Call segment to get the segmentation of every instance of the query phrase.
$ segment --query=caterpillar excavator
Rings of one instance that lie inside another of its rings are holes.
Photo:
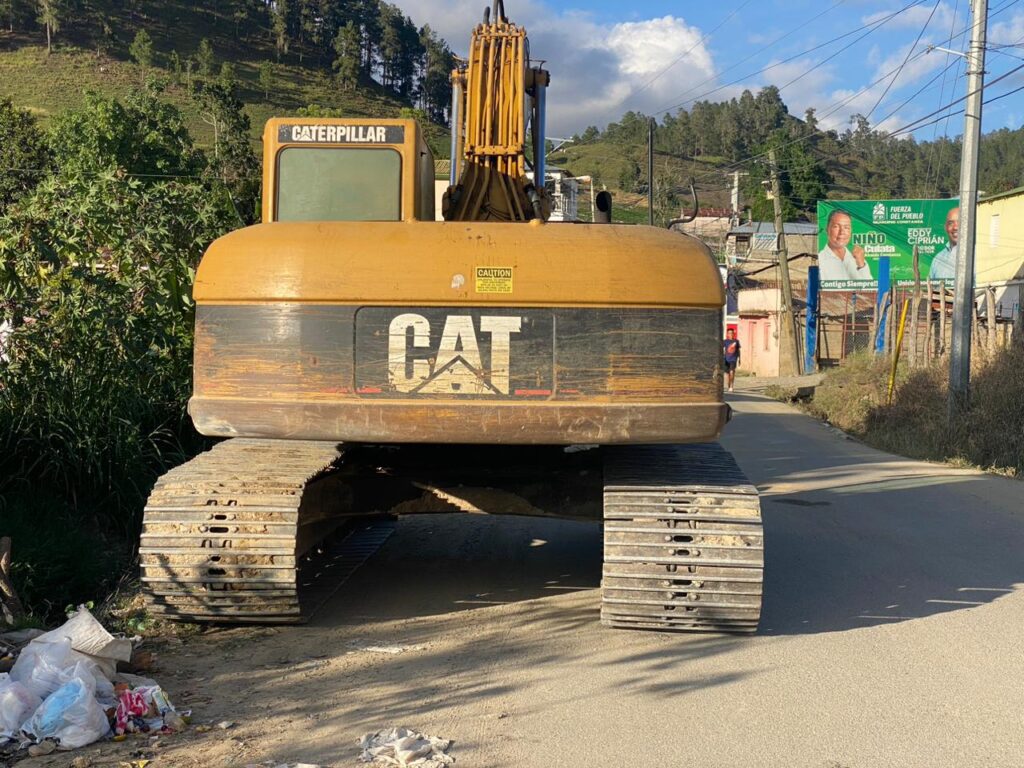
[[[332,578],[329,546],[372,516],[456,511],[565,517],[604,522],[601,623],[618,628],[752,632],[758,625],[761,601],[763,538],[757,492],[716,440],[729,415],[722,393],[720,336],[723,289],[714,259],[701,241],[665,229],[600,223],[547,223],[544,156],[545,93],[550,74],[530,60],[526,31],[509,21],[498,0],[473,32],[467,62],[453,73],[451,183],[443,197],[443,221],[434,221],[434,163],[418,124],[410,120],[274,118],[264,128],[263,223],[227,234],[210,245],[195,275],[194,387],[188,410],[199,433],[225,440],[159,479],[146,505],[140,551],[142,578],[153,611],[183,620],[225,622],[302,622],[322,598],[331,579],[357,566],[381,542],[361,539]]]

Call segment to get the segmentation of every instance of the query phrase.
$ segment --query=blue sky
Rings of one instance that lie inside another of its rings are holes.
[[[801,117],[809,106],[815,108],[825,127],[844,129],[853,113],[871,114],[872,124],[894,131],[965,94],[964,67],[955,56],[936,51],[924,53],[928,43],[965,51],[969,0],[755,0],[724,0],[720,3],[657,1],[632,4],[603,0],[575,2],[507,0],[506,11],[511,20],[528,28],[533,57],[545,59],[553,77],[549,97],[549,133],[557,136],[582,131],[589,123],[602,127],[629,109],[660,115],[690,105],[697,97],[717,101],[771,84],[783,87],[782,96],[792,113]],[[991,80],[1024,63],[1024,1],[990,0],[989,41],[1000,47],[987,54],[986,69]],[[397,0],[417,24],[429,23],[460,53],[464,53],[472,26],[482,18],[482,0]],[[1024,120],[1024,90],[985,106],[982,130],[1020,127]],[[964,117],[960,115],[916,131],[918,139],[960,134]],[[1024,69],[991,86],[989,99],[1024,85]],[[913,2],[912,7],[885,19]]]

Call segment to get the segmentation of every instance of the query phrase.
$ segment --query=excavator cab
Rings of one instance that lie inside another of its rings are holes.
[[[434,219],[434,159],[415,120],[370,120],[327,118],[273,118],[267,122],[263,135],[264,159],[262,218],[264,222],[357,221],[429,221]]]

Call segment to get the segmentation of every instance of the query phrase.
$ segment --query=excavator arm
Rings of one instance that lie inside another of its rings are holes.
[[[507,20],[502,0],[495,0],[493,8],[485,10],[484,20],[472,33],[469,56],[465,66],[453,71],[452,148],[451,184],[443,201],[444,219],[452,221],[527,221],[533,219],[547,219],[551,209],[544,193],[544,118],[545,90],[549,82],[549,73],[539,66],[531,66],[526,30]],[[533,175],[536,183],[527,177],[526,147],[530,130],[534,162]]]

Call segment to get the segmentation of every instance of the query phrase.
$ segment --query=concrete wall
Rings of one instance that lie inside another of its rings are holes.
[[[770,313],[778,312],[781,305],[781,291],[777,288],[746,288],[738,292],[738,313],[741,317],[744,315]]]
[[[975,259],[975,274],[976,286],[980,287],[992,285],[996,286],[996,301],[1002,317],[1011,317],[1019,311],[1020,299],[1020,283],[1024,281],[1024,193],[978,202]]]
[[[763,316],[743,316],[739,318],[737,336],[741,344],[741,363],[738,370],[758,376],[767,377],[779,376],[779,363],[778,314],[774,312]]]

